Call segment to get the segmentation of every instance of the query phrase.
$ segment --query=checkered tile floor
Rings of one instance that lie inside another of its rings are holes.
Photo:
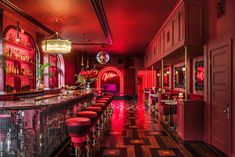
[[[113,100],[112,104],[113,108],[113,113],[111,118],[103,140],[101,146],[101,151],[94,156],[99,157],[195,157],[219,157],[222,155],[218,155],[211,151],[207,147],[203,147],[199,144],[191,144],[179,143],[175,140],[170,135],[164,128],[160,122],[154,117],[152,115],[148,109],[146,109],[143,103],[133,100],[128,101],[126,100]],[[64,156],[68,156],[65,151]]]

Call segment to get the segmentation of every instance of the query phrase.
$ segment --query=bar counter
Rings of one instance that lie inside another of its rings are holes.
[[[34,98],[30,98],[20,101],[0,101],[0,156],[18,156],[43,157],[52,156],[55,152],[61,145],[67,141],[68,137],[67,131],[66,129],[65,120],[70,117],[75,116],[77,111],[81,108],[83,103],[91,101],[94,95],[92,92],[82,91],[76,91],[72,94],[55,94],[40,96]]]
[[[20,100],[22,98],[27,98],[39,96],[47,94],[55,94],[60,92],[60,89],[54,89],[42,90],[38,90],[32,89],[29,91],[24,91],[8,92],[1,92],[0,95],[0,101],[8,101],[12,100],[13,101]]]

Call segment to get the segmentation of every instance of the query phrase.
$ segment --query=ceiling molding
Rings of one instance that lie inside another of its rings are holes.
[[[108,43],[71,43],[74,45],[111,45]]]
[[[12,10],[26,19],[31,22],[45,31],[50,34],[55,34],[55,32],[50,29],[37,20],[31,16],[27,14],[20,9],[12,3],[7,0],[1,0],[0,3],[1,3]]]
[[[99,20],[101,26],[106,37],[107,42],[108,44],[112,44],[113,42],[113,40],[111,32],[107,19],[104,9],[103,5],[102,0],[91,0],[93,6],[97,16]]]
[[[105,43],[71,43],[74,45],[108,45],[112,44],[112,37],[109,25],[108,24],[105,12],[103,6],[103,4],[101,0],[91,0],[92,4],[98,19],[106,38],[107,42]],[[56,33],[55,32],[37,20],[31,16],[26,13],[15,5],[9,1],[7,0],[0,0],[0,3],[4,5],[10,9],[34,24],[48,33],[52,35]]]

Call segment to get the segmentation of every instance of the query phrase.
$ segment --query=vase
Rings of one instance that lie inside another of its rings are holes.
[[[38,87],[39,90],[44,90],[45,86],[44,83],[40,83]]]
[[[40,90],[44,90],[45,86],[43,81],[39,80],[37,83],[37,89]]]
[[[91,91],[90,84],[91,83],[87,83],[86,88],[87,91]]]

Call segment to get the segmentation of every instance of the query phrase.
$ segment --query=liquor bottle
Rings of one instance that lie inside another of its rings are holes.
[[[9,64],[9,74],[12,74],[12,66],[13,65]]]
[[[13,74],[16,75],[16,67],[14,65],[13,70]]]
[[[11,58],[12,51],[10,47],[9,46],[8,57]]]
[[[17,65],[16,68],[16,75],[19,75],[19,65]]]
[[[10,65],[6,64],[6,74],[8,74],[9,66]]]
[[[29,58],[29,62],[32,62],[32,59],[30,54],[28,57]]]

